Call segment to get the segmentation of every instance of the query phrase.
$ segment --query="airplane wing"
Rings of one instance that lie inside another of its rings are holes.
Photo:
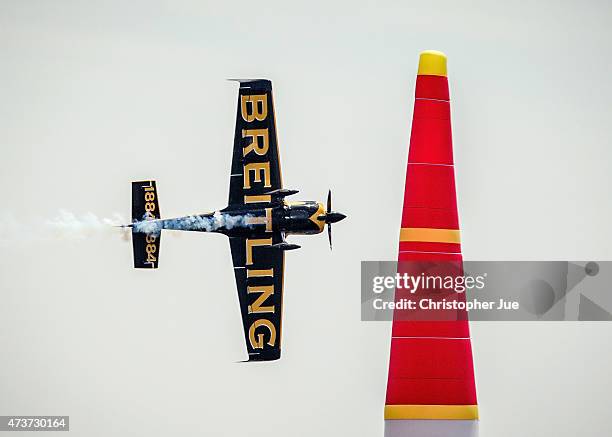
[[[272,86],[269,80],[257,79],[259,80],[240,80],[232,163],[230,180],[229,205],[270,202],[270,196],[265,194],[271,191],[282,188],[282,183],[272,91]]]
[[[284,271],[284,251],[269,247],[283,241],[283,237],[280,232],[268,233],[262,232],[261,235],[245,237],[230,237],[230,243],[241,312],[249,361],[267,361],[280,359],[283,281]]]

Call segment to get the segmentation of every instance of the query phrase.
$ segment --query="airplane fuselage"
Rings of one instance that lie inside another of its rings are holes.
[[[323,232],[325,225],[324,217],[325,209],[323,202],[309,201],[301,201],[289,202],[284,200],[265,204],[270,206],[261,207],[256,204],[235,206],[231,205],[219,211],[176,218],[146,221],[147,233],[152,228],[162,230],[162,229],[220,233],[230,236],[243,236],[255,233],[263,233],[282,232],[286,234],[317,234]]]

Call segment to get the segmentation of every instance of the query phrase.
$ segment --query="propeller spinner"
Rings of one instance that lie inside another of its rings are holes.
[[[332,235],[331,224],[338,222],[346,218],[346,215],[338,212],[332,211],[332,199],[331,190],[328,191],[326,212],[324,215],[320,215],[318,218],[323,221],[327,224],[328,236],[330,247],[330,251],[332,248]]]

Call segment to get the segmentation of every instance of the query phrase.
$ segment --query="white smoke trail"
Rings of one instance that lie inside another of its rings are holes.
[[[63,209],[50,218],[18,219],[15,215],[5,214],[0,217],[0,245],[5,246],[26,243],[35,243],[45,241],[74,241],[85,240],[97,237],[117,235],[127,242],[131,239],[131,228],[116,227],[130,222],[116,212],[109,217],[101,217],[91,212],[77,214]],[[190,216],[176,219],[164,220],[164,228],[178,230],[198,230],[211,232],[221,228],[228,229],[239,227],[251,227],[249,220],[252,216],[248,214],[237,216],[224,214],[217,211],[212,217]],[[135,232],[154,233],[159,233],[162,227],[161,222],[152,220],[144,220],[133,224]],[[176,236],[181,233],[172,233]]]
[[[125,237],[125,230],[114,227],[128,222],[117,212],[110,217],[100,217],[90,212],[79,215],[62,209],[53,218],[23,219],[18,219],[13,215],[7,214],[0,218],[0,243],[11,244],[22,242],[31,242],[59,240],[83,240],[105,233],[114,233]]]
[[[120,215],[116,213],[110,218],[100,218],[91,212],[78,216],[66,210],[60,210],[59,215],[51,219],[45,221],[45,226],[49,228],[57,236],[61,238],[67,237],[68,238],[78,239],[85,238],[102,230],[108,230],[109,227],[125,224],[125,220]]]
[[[252,227],[252,223],[248,220],[252,218],[251,214],[239,215],[232,215],[221,213],[217,211],[211,216],[188,216],[174,219],[156,220],[142,220],[133,224],[133,228],[135,232],[157,234],[163,229],[180,230],[191,230],[211,232],[223,228],[228,230],[239,227]]]

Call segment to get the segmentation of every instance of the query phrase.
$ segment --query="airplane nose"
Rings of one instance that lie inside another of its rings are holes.
[[[326,223],[330,224],[331,223],[335,223],[340,221],[346,218],[346,215],[343,214],[338,212],[331,212],[326,214],[326,218],[325,219]]]

